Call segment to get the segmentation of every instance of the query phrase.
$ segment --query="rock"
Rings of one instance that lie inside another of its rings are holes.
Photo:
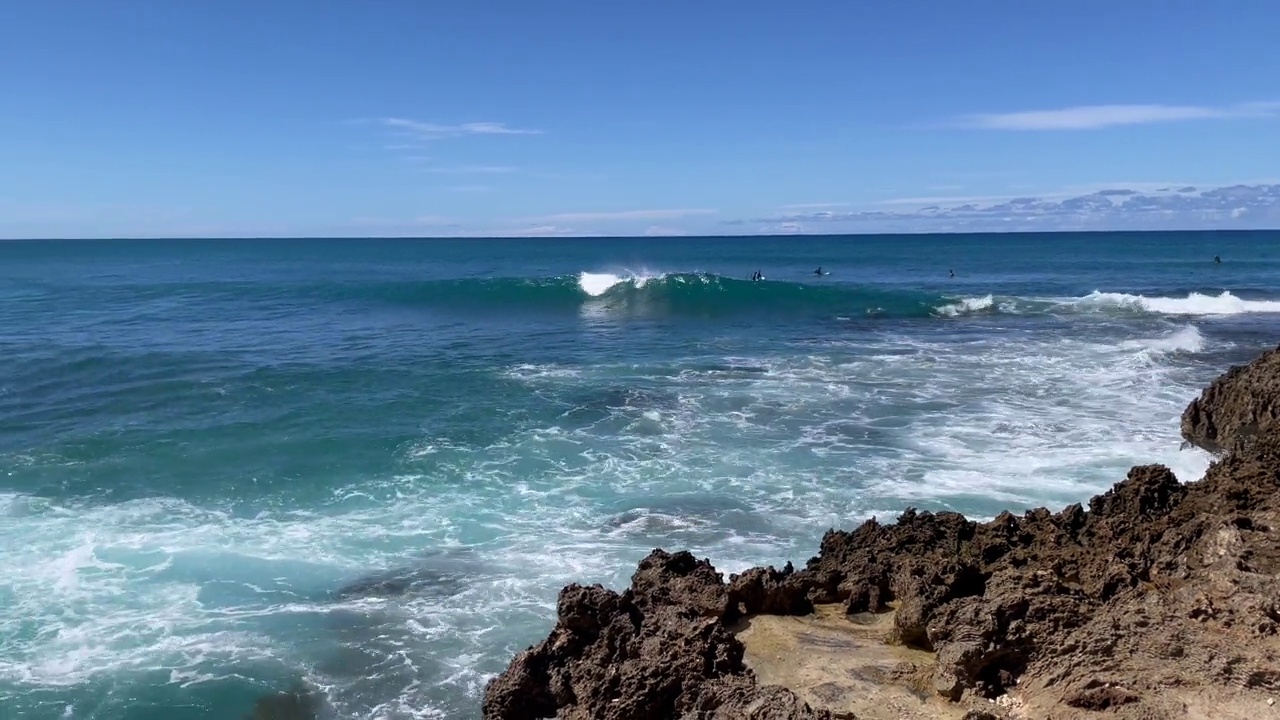
[[[796,573],[789,562],[781,572],[772,568],[753,568],[731,579],[728,591],[731,610],[729,620],[734,620],[734,613],[750,615],[760,613],[779,615],[805,615],[813,612],[813,604],[809,597],[810,590],[816,583],[810,576]]]
[[[676,709],[677,715],[673,716],[689,720],[801,720],[856,720],[851,717],[841,718],[824,711],[816,711],[789,690],[776,685],[759,686],[749,676],[736,676],[705,683],[684,697]]]
[[[640,563],[629,590],[620,594],[598,586],[571,585],[562,590],[557,603],[558,622],[546,641],[519,654],[506,671],[487,685],[483,708],[484,717],[505,720],[535,720],[547,718],[606,720],[653,720],[676,717],[699,718],[748,717],[772,720],[824,720],[829,716],[812,710],[787,690],[757,688],[743,662],[743,646],[726,628],[729,593],[718,572],[709,563],[684,552],[670,554],[656,549]]]
[[[1064,701],[1068,706],[1096,712],[1110,710],[1140,701],[1140,696],[1119,686],[1091,681],[1084,686],[1067,694]]]
[[[720,575],[707,560],[698,560],[688,552],[667,553],[661,550],[655,550],[641,562],[632,579],[632,591],[636,606],[642,610],[654,607],[676,607],[700,617],[722,618],[728,609],[728,592]]]
[[[1267,434],[1280,416],[1280,347],[1264,354],[1247,365],[1233,367],[1204,390],[1199,397],[1191,402],[1182,415],[1181,429],[1184,439],[1195,446],[1216,453],[1239,447],[1261,434]]]
[[[845,597],[845,610],[848,615],[865,612],[882,613],[889,609],[887,603],[892,594],[887,573],[880,569],[875,569],[870,572],[846,579],[838,585],[840,595]]]

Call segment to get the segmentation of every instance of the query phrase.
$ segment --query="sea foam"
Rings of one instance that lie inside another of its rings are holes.
[[[1185,297],[1149,297],[1131,294],[1096,291],[1076,300],[1075,304],[1086,307],[1128,307],[1159,314],[1196,316],[1235,315],[1249,313],[1280,313],[1280,300],[1248,300],[1237,297],[1228,290],[1215,296],[1192,292]]]

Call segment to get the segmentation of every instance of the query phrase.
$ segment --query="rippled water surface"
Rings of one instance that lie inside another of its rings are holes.
[[[893,516],[909,505],[989,517],[1003,510],[1084,501],[1140,462],[1165,462],[1191,480],[1208,464],[1199,452],[1179,450],[1178,415],[1208,379],[1275,343],[1280,320],[1280,233],[1190,233],[671,240],[385,240],[0,242],[0,638],[0,706],[20,718],[133,719],[242,718],[262,694],[303,684],[317,690],[336,718],[475,718],[484,682],[551,627],[557,589],[573,580],[624,586],[635,563],[653,547],[690,548],[725,571],[810,557],[826,528]]]

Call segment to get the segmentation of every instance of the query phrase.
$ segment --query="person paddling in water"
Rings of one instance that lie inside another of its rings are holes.
[[[820,265],[814,272],[815,276],[820,276],[824,275],[823,269]]]

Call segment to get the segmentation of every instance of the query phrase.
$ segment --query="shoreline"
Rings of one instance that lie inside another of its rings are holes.
[[[827,719],[902,717],[1010,718],[1169,717],[1261,718],[1280,713],[1280,542],[1280,351],[1279,347],[1218,377],[1182,414],[1183,439],[1218,456],[1201,480],[1183,483],[1164,465],[1139,465],[1107,492],[1054,513],[1042,508],[977,524],[956,513],[904,512],[892,526],[869,520],[853,531],[829,530],[805,567],[755,568],[725,578],[711,564],[686,552],[655,550],[641,562],[627,591],[570,584],[559,593],[556,625],[545,641],[522,652],[486,688],[482,715],[493,720],[688,718]]]

